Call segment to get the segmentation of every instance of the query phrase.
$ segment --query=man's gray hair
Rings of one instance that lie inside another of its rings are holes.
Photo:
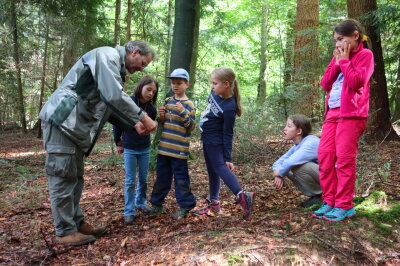
[[[130,41],[125,44],[125,48],[127,53],[129,54],[133,52],[135,50],[139,50],[140,55],[146,55],[150,54],[154,60],[155,55],[155,51],[153,49],[146,41],[140,40],[133,40],[135,41]]]

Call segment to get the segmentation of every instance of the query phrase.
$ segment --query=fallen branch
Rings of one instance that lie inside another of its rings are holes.
[[[311,234],[318,240],[322,242],[335,251],[338,252],[348,259],[351,260],[351,257],[350,257],[346,254],[340,250],[335,247],[334,246],[323,239],[319,237],[319,236],[314,233]]]

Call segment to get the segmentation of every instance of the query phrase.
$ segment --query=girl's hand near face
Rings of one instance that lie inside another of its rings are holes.
[[[351,44],[346,42],[344,42],[344,46],[343,48],[339,47],[337,48],[338,52],[338,54],[336,56],[336,62],[338,65],[339,60],[346,58],[347,58],[348,60],[351,49]]]

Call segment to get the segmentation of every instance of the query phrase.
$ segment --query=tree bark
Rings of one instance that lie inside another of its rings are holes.
[[[190,99],[193,95],[194,91],[194,87],[196,80],[196,75],[198,52],[198,40],[199,36],[200,16],[200,0],[195,0],[195,17],[194,19],[195,23],[193,31],[193,39],[192,44],[193,42],[192,55],[189,68],[190,78],[190,85],[188,89],[188,96]]]
[[[194,43],[195,39],[197,41],[198,32],[196,33],[196,25],[197,17],[200,13],[195,9],[199,9],[199,0],[175,0],[175,12],[174,29],[171,53],[170,71],[177,68],[183,68],[188,71],[190,75],[194,78],[194,73],[190,73],[191,67],[191,62],[197,57],[197,53],[195,57],[193,52],[196,48],[197,44]],[[192,79],[189,81],[194,82]],[[197,30],[198,31],[198,25]]]
[[[266,56],[267,48],[267,36],[268,32],[267,25],[268,13],[268,9],[267,4],[263,4],[261,12],[262,12],[261,34],[261,38],[260,59],[260,64],[259,83],[257,95],[257,100],[260,102],[264,102],[264,101],[266,97],[266,86],[265,73],[267,65],[267,54]]]
[[[19,115],[21,126],[23,133],[27,133],[26,120],[24,102],[22,82],[21,75],[21,67],[19,51],[18,26],[17,28],[17,17],[16,2],[11,0],[10,12],[11,16],[11,28],[13,39],[13,55],[15,63],[16,72],[17,86],[17,103]]]
[[[318,49],[319,43],[318,39],[319,19],[319,0],[297,0],[297,10],[295,31],[296,33],[295,39],[294,62],[294,84],[297,89],[297,105],[293,107],[294,112],[303,114],[310,117],[314,117],[316,110],[320,110],[319,97],[320,90],[319,86],[318,69],[319,56]]]
[[[170,63],[171,44],[171,40],[172,24],[172,8],[173,4],[171,3],[174,1],[170,0],[169,0],[168,4],[168,8],[167,23],[168,29],[166,39],[167,37],[166,44],[166,52],[165,59],[166,57],[165,66],[164,77],[167,77],[170,73],[169,65]],[[165,84],[164,88],[168,88],[169,86],[169,79],[167,78],[165,78]]]
[[[366,34],[369,38],[375,62],[375,69],[370,84],[370,110],[365,137],[368,142],[391,140],[400,140],[392,125],[391,121],[388,96],[387,86],[382,49],[380,36],[377,29],[374,24],[371,14],[378,9],[376,0],[347,0],[348,13],[349,17],[359,20],[365,28]]]
[[[125,42],[127,42],[131,40],[131,31],[132,13],[132,0],[128,0],[127,3],[128,8],[127,13],[126,21],[127,25],[126,30]]]
[[[45,84],[46,76],[47,60],[48,54],[48,50],[49,32],[49,28],[50,22],[47,15],[46,16],[46,26],[45,39],[45,43],[43,61],[42,68],[41,83],[40,92],[39,103],[38,107],[39,113],[42,108],[43,99],[44,95]],[[37,122],[38,124],[38,132],[37,137],[40,138],[42,137],[41,122],[39,118]]]
[[[114,45],[116,46],[120,45],[120,24],[121,6],[121,0],[116,0],[115,14],[114,35]]]

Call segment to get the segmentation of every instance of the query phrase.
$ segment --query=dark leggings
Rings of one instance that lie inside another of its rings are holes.
[[[228,168],[224,159],[223,152],[223,145],[217,145],[203,144],[203,150],[209,177],[209,186],[210,200],[219,200],[220,184],[220,177],[229,188],[235,196],[242,190],[237,177]]]

